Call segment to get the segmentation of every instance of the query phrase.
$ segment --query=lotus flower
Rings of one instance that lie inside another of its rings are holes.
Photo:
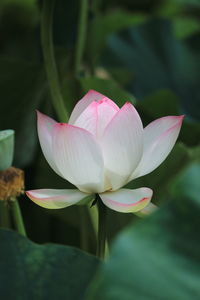
[[[40,206],[51,209],[62,208],[75,204],[79,204],[86,199],[94,198],[94,194],[98,194],[105,205],[113,210],[126,213],[131,212],[136,212],[142,209],[150,202],[153,193],[150,188],[144,187],[132,190],[122,187],[135,178],[145,175],[151,172],[163,162],[172,149],[177,139],[182,124],[183,116],[167,116],[154,121],[144,128],[139,115],[133,105],[129,102],[125,103],[121,109],[111,100],[98,92],[91,90],[77,103],[72,113],[68,123],[58,123],[49,117],[39,112],[38,113],[38,134],[42,150],[46,159],[53,170],[59,175],[77,187],[77,189],[43,189],[27,191],[28,197]]]

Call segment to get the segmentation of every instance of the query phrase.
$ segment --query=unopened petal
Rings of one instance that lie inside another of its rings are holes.
[[[100,138],[103,134],[105,129],[110,122],[117,113],[119,110],[119,108],[114,102],[107,98],[103,98],[98,104],[97,109],[98,118],[97,127],[97,138]]]
[[[151,189],[143,187],[138,189],[133,190],[127,189],[121,189],[117,191],[113,192],[109,192],[100,194],[100,196],[104,204],[111,209],[116,210],[114,211],[122,212],[126,213],[137,212],[141,210],[146,206],[147,206],[151,199],[153,193]]]
[[[59,170],[65,178],[73,184],[77,186],[81,191],[86,192],[101,192],[103,188],[104,180],[103,174],[104,172],[104,166],[102,153],[100,147],[97,143],[93,135],[84,129],[67,124],[60,123],[55,125],[53,137],[53,152],[56,164]]]
[[[149,124],[144,130],[144,147],[143,156],[140,163],[137,168],[133,173],[130,178],[130,180],[147,174],[151,172],[161,164],[166,158],[172,149],[178,137],[184,116],[168,116],[156,120]]]
[[[80,115],[74,123],[73,125],[84,129],[96,136],[97,130],[98,115],[97,110],[98,103],[94,101],[87,106],[87,107]]]
[[[74,125],[78,127],[83,128],[95,135],[98,138],[103,134],[104,130],[108,124],[119,110],[118,106],[112,101],[106,97],[102,99],[102,100],[98,102],[94,101],[90,104],[87,107],[81,114],[77,119],[74,124]]]
[[[69,120],[69,124],[74,124],[77,119],[81,114],[87,107],[88,105],[94,101],[98,101],[97,102],[104,98],[105,96],[98,92],[93,90],[91,90],[79,101],[78,102],[74,108],[72,112]]]
[[[100,142],[103,151],[104,161],[108,179],[109,179],[113,190],[118,189],[126,183],[128,178],[137,166],[141,158],[143,150],[143,128],[141,120],[137,112],[131,103],[126,103],[116,114],[106,128]]]
[[[53,153],[52,139],[53,129],[54,125],[58,123],[51,118],[37,111],[37,126],[39,139],[42,150],[45,157],[47,161],[51,167],[58,175],[62,176],[57,167],[54,160]]]
[[[34,202],[40,206],[45,208],[52,209],[58,209],[67,207],[78,203],[90,195],[83,193],[75,189],[66,189],[61,190],[53,189],[39,189],[37,190],[31,190],[26,192],[26,195]]]

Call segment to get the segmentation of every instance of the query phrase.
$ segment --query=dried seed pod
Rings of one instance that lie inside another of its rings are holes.
[[[24,172],[20,169],[13,167],[11,167],[3,171],[0,171],[0,200],[5,200],[3,201],[15,199],[18,196],[24,192]]]

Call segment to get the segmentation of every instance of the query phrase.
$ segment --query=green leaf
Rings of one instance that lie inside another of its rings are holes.
[[[0,267],[1,271],[0,276],[1,283],[0,296],[3,299],[14,299],[18,300],[23,299],[71,299],[75,300],[84,299],[85,291],[94,274],[99,263],[97,259],[75,248],[53,244],[43,245],[39,245],[34,243],[12,231],[4,230],[0,230],[0,237],[1,244],[0,251]]]
[[[144,24],[127,30],[120,34],[113,34],[108,40],[108,46],[102,57],[104,65],[110,67],[114,66],[118,68],[125,68],[132,73],[132,79],[129,84],[129,90],[139,99],[143,99],[150,94],[158,90],[164,89],[168,89],[178,96],[179,100],[179,106],[181,111],[196,120],[200,120],[199,107],[200,100],[199,93],[199,88],[198,75],[200,71],[199,43],[199,39],[194,36],[187,40],[178,40],[173,31],[173,24],[169,20],[163,19],[153,19]]]
[[[2,0],[1,3],[2,6],[7,5],[13,4],[17,5],[16,4],[25,6],[29,7],[29,6],[33,7],[31,6],[35,6],[35,1],[33,0],[25,0],[27,1],[23,0]]]
[[[190,18],[184,17],[174,18],[173,24],[174,30],[177,37],[178,38],[182,39],[190,37],[190,35],[196,34],[196,33],[200,32],[200,24],[197,20]]]
[[[200,5],[199,0],[171,0],[171,2],[175,4],[178,3],[181,5],[189,6],[193,6],[197,8],[200,7]]]
[[[38,109],[41,102],[44,98],[45,86],[45,82],[43,70],[41,66],[33,63],[28,63],[26,61],[0,57],[0,67],[1,71],[0,76],[0,98],[2,99],[0,113],[0,128],[10,128],[14,129],[16,134],[15,139],[15,144],[14,163],[19,167],[23,167],[30,163],[33,158],[37,143],[36,126],[35,109]]]
[[[178,115],[182,114],[179,108],[179,100],[176,94],[169,90],[158,90],[154,92],[149,94],[148,96],[144,98],[144,101],[137,101],[137,108],[143,117],[142,119],[145,125],[158,118],[168,115]],[[200,127],[200,123],[196,121],[196,122],[186,117],[184,120],[181,130],[180,136],[180,140],[190,146],[199,144]]]
[[[162,5],[159,6],[157,11],[158,15],[165,17],[173,17],[179,15],[180,17],[180,15],[187,18],[187,16],[191,14],[195,15],[196,12],[199,8],[199,4],[200,6],[199,0],[167,0],[169,1],[164,1],[163,0]]]
[[[110,98],[114,101],[120,106],[124,105],[125,102],[128,101],[135,103],[135,99],[133,95],[129,93],[119,86],[114,80],[110,79],[102,79],[95,77],[85,77],[87,78],[82,78],[80,79],[80,83],[84,92],[87,92],[89,89],[93,89],[105,95]]]
[[[182,144],[176,144],[176,145],[168,157],[156,170],[149,174],[140,178],[134,180],[127,185],[128,188],[134,188],[144,186],[146,186],[154,190],[154,194],[153,198],[157,204],[158,203],[169,196],[169,187],[171,183],[190,162],[193,158],[192,154],[190,153],[191,149],[186,147]]]
[[[172,195],[171,190],[171,186],[173,186],[179,177],[183,173],[184,175],[185,170],[191,163],[195,163],[200,156],[200,148],[199,146],[191,148],[186,146],[181,143],[177,143],[172,151],[167,158],[159,167],[149,174],[140,178],[136,179],[129,183],[126,187],[132,189],[141,187],[146,186],[154,190],[153,200],[157,205],[167,200]],[[187,190],[187,185],[185,187]]]
[[[130,300],[134,299],[163,300],[175,299],[179,300],[198,299],[200,292],[199,278],[200,258],[200,250],[199,233],[197,229],[200,225],[200,205],[193,201],[182,198],[180,200],[172,201],[168,206],[164,207],[146,219],[132,225],[119,236],[114,244],[109,258],[105,264],[101,268],[95,280],[93,281],[88,294],[88,300]]]
[[[171,186],[170,191],[171,189],[171,194],[177,198],[177,197],[181,198],[186,196],[187,198],[192,200],[195,201],[200,204],[200,199],[199,195],[200,191],[199,185],[200,171],[200,163],[196,162],[189,165],[180,175],[173,183]],[[200,154],[199,157],[200,159]]]
[[[11,167],[13,159],[14,145],[14,131],[12,130],[2,130],[4,131],[0,131],[0,171],[4,170],[10,167]]]
[[[143,115],[147,117],[147,121],[149,122],[154,119],[162,117],[168,115],[176,115],[180,114],[180,112],[178,108],[178,99],[177,95],[170,90],[166,89],[161,89],[149,94],[149,95],[144,98],[144,101],[138,101],[137,104],[137,109],[142,112]]]
[[[140,24],[145,22],[147,20],[147,16],[140,14],[133,14],[127,11],[117,10],[110,13],[110,12],[106,14],[97,16],[92,22],[90,29],[88,41],[88,50],[93,59],[96,60],[97,58],[100,54],[105,45],[107,37],[111,34],[118,31],[122,30],[131,26],[132,27]]]

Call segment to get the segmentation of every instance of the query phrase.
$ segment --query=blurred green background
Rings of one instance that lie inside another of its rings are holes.
[[[145,125],[157,118],[167,115],[185,114],[185,120],[176,146],[163,164],[153,172],[128,184],[130,188],[148,186],[154,190],[153,202],[161,207],[160,211],[143,221],[133,214],[122,214],[109,210],[108,221],[108,237],[111,242],[121,230],[125,228],[115,242],[110,258],[94,281],[88,294],[90,300],[174,299],[178,300],[199,299],[199,279],[200,244],[199,239],[200,217],[200,38],[200,0],[97,0],[89,1],[85,17],[85,26],[78,27],[80,16],[81,6],[88,1],[72,1],[56,0],[53,14],[53,40],[60,87],[63,99],[69,114],[78,100],[90,89],[94,89],[108,96],[120,106],[127,101],[131,101],[137,108]],[[54,173],[45,160],[39,145],[36,130],[35,108],[58,120],[59,118],[53,106],[45,69],[40,32],[43,1],[29,0],[0,0],[0,130],[15,129],[15,155],[13,165],[24,170],[26,189],[51,188],[68,188],[72,186]],[[97,267],[97,260],[75,249],[62,246],[39,246],[11,232],[1,231],[0,236],[0,281],[5,283],[0,288],[2,299],[83,299],[83,294]],[[85,207],[71,207],[60,210],[46,210],[33,203],[23,194],[19,200],[29,240],[39,243],[54,242],[83,248],[91,253],[95,253],[96,240],[90,217]],[[77,67],[77,50],[78,38],[82,38],[83,54]],[[37,282],[40,272],[44,273]],[[9,289],[11,280],[13,285]]]
[[[200,112],[200,4],[199,0],[124,0],[90,1],[89,5],[83,57],[78,72],[74,72],[80,4],[79,0],[67,1],[56,1],[53,18],[53,32],[56,60],[62,93],[66,107],[70,113],[76,102],[90,89],[94,89],[105,94],[120,105],[127,101],[132,101],[136,106],[145,125],[156,118],[168,115],[186,114],[186,116],[179,140],[169,157],[156,171],[129,184],[129,188],[144,185],[151,187],[154,191],[153,203],[161,204],[180,197],[196,198],[198,185],[193,186],[200,174],[199,158]],[[42,154],[37,137],[35,108],[58,120],[57,116],[53,108],[44,66],[40,35],[40,25],[42,1],[30,0],[1,0],[0,8],[0,129],[15,129],[16,135],[14,166],[24,169],[26,178],[26,189],[43,188],[66,188],[72,186],[60,178],[50,169]],[[21,196],[20,203],[29,239],[40,243],[51,242],[80,246],[80,215],[85,208],[70,207],[62,210],[50,211],[35,205],[25,196]],[[125,226],[132,221],[137,221],[138,217],[131,215],[124,215],[110,210],[108,231],[110,240]],[[94,234],[87,211],[84,211],[86,223],[90,236],[90,251],[93,252],[95,247]]]

